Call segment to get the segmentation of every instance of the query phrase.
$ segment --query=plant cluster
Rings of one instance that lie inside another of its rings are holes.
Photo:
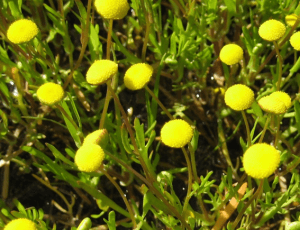
[[[115,229],[173,229],[227,230],[240,229],[300,229],[300,106],[299,101],[300,79],[300,58],[297,53],[300,49],[300,34],[297,30],[300,23],[300,4],[298,0],[255,1],[235,0],[139,0],[35,0],[29,1],[3,0],[0,12],[0,99],[0,136],[1,140],[0,165],[1,173],[0,230]]]

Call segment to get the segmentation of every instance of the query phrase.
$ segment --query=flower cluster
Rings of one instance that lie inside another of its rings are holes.
[[[63,99],[64,93],[63,87],[58,84],[50,82],[48,82],[39,87],[37,91],[37,96],[39,100],[43,103],[47,105],[53,105],[59,102]]]
[[[102,148],[99,145],[91,143],[89,143],[81,146],[77,151],[74,159],[75,163],[80,171],[87,172],[92,172],[98,170],[101,165],[104,159],[104,152]]]
[[[7,37],[12,43],[16,44],[20,44],[25,42],[29,42],[32,39],[37,35],[39,31],[37,26],[33,21],[26,19],[21,19],[12,23],[9,27],[7,31]]]
[[[175,119],[165,123],[161,130],[161,141],[166,145],[170,147],[176,148],[180,148],[184,146],[190,142],[193,136],[193,130],[189,124],[185,121],[181,119]]]
[[[248,148],[244,154],[243,159],[243,165],[246,173],[250,176],[254,178],[261,179],[269,177],[276,170],[279,165],[280,161],[280,155],[278,151],[272,146],[268,144],[264,143],[257,143],[259,144],[255,144]]]
[[[4,230],[37,230],[36,226],[34,222],[28,219],[24,218],[18,218],[20,219],[15,219],[9,222],[4,228]]]
[[[243,59],[243,51],[241,47],[235,44],[228,44],[223,47],[220,52],[220,57],[221,61],[228,65],[231,65],[236,64],[241,60]]]
[[[83,142],[83,144],[77,151],[75,157],[75,163],[80,171],[89,172],[93,172],[97,170],[101,165],[105,157],[104,150],[101,148],[106,146],[109,138],[108,133],[106,129],[100,129],[91,133],[86,136]]]
[[[108,133],[106,129],[99,129],[87,135],[84,140],[83,145],[88,144],[97,144],[103,147],[105,147],[107,145],[109,136],[108,137]]]
[[[240,111],[250,108],[252,104],[254,101],[254,94],[252,90],[248,87],[245,85],[240,84],[236,84],[227,89],[227,90],[225,93],[225,97],[224,97],[226,105],[233,109],[233,110]]]
[[[270,41],[276,41],[280,39],[284,35],[286,31],[286,27],[285,26],[282,22],[272,19],[263,23],[259,28],[258,32],[260,36],[261,37],[265,40]]]
[[[125,17],[126,16],[129,9],[129,5],[127,1],[128,0],[95,0],[95,7],[97,11],[103,18],[108,19],[121,19]]]
[[[282,114],[286,112],[291,106],[291,100],[290,96],[286,93],[281,91],[277,91],[267,96],[262,97],[258,102],[258,103],[262,110],[263,110],[269,113],[276,114]]]
[[[300,31],[295,33],[290,37],[290,42],[292,46],[295,50],[300,51]]]
[[[132,65],[126,72],[124,78],[124,83],[127,88],[131,90],[138,90],[143,88],[150,80],[153,73],[153,67],[145,63],[137,63],[139,64]]]
[[[87,72],[86,77],[87,82],[94,85],[98,85],[103,83],[116,74],[118,70],[118,66],[117,63],[114,62],[109,60],[97,60],[91,65]]]

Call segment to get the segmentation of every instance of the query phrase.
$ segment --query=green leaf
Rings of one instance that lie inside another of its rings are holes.
[[[129,140],[128,134],[126,128],[124,126],[124,124],[123,124],[120,129],[121,131],[121,138],[123,146],[125,150],[128,154],[132,154],[133,152],[133,150],[130,145]]]
[[[22,204],[16,199],[14,199],[13,202],[16,206],[18,210],[26,216],[27,216],[27,214],[26,210]]]
[[[125,210],[122,208],[112,200],[102,193],[97,189],[87,184],[80,181],[77,181],[78,185],[87,192],[93,197],[96,199],[100,199],[102,201],[102,205],[108,206],[112,208],[113,209],[126,217],[130,217],[129,213]]]
[[[297,61],[294,65],[290,70],[290,73],[294,73],[298,71],[300,68],[300,56]]]
[[[10,0],[8,3],[10,10],[12,14],[15,19],[20,19],[22,18],[22,14],[20,10],[21,6],[19,6],[17,1],[15,0]]]
[[[63,115],[65,114],[62,114],[63,117],[69,131],[71,135],[74,140],[75,143],[78,148],[81,146],[81,141],[77,131],[73,124],[70,122],[68,118]],[[61,104],[66,113],[72,118],[72,116],[68,106],[66,102],[64,101],[62,101]]]
[[[48,143],[46,143],[46,145],[51,151],[55,157],[61,160],[67,164],[71,166],[76,168],[75,164],[64,156],[63,154],[52,145]]]
[[[42,159],[47,163],[47,167],[60,179],[66,181],[75,187],[78,187],[77,180],[77,178],[68,172],[62,167],[60,166],[42,152],[32,147],[27,146],[23,146],[22,149],[23,150],[41,159]]]
[[[299,134],[300,132],[300,105],[298,101],[295,101],[294,105],[295,111],[296,115],[295,113],[296,124],[295,124]]]
[[[91,226],[92,228],[92,223],[90,218],[87,217],[83,219],[77,229],[78,230],[90,230]]]
[[[109,230],[116,230],[115,216],[115,212],[114,211],[110,211],[112,212],[109,212],[109,218],[108,222],[105,218],[104,221],[107,223]]]
[[[228,10],[231,15],[234,15],[236,12],[236,2],[233,0],[224,0],[225,4],[226,5]]]

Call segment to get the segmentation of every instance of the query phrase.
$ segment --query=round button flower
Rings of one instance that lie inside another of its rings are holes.
[[[220,58],[222,62],[228,65],[230,65],[237,64],[241,59],[242,61],[243,55],[243,51],[241,47],[235,44],[230,44],[223,46],[220,52]]]
[[[264,143],[257,143],[248,148],[244,154],[243,159],[243,165],[246,173],[250,176],[254,178],[261,179],[269,177],[276,170],[279,165],[280,161],[280,155],[278,151],[272,146],[268,144]]]
[[[12,43],[17,44],[18,44],[30,41],[32,39],[37,35],[39,31],[37,26],[33,21],[26,19],[21,19],[12,23],[9,27],[7,31],[7,37]]]
[[[276,91],[274,92],[270,95],[270,96],[275,98],[281,101],[285,104],[287,110],[288,109],[292,106],[291,98],[287,93],[280,91]]]
[[[225,97],[224,97],[226,105],[230,107],[232,109],[237,111],[241,111],[247,109],[251,106],[254,101],[254,94],[252,90],[248,87],[245,85],[240,84],[236,84],[227,89],[227,90],[225,93]]]
[[[193,130],[191,126],[185,121],[181,119],[175,119],[165,123],[161,130],[161,141],[166,145],[170,147],[176,148],[180,148],[184,146],[190,142],[193,136]]]
[[[259,28],[258,32],[260,36],[261,37],[265,40],[270,41],[275,41],[281,38],[285,33],[286,29],[285,25],[282,22],[272,19],[263,23]]]
[[[113,75],[117,73],[118,69],[118,67],[117,63],[114,62],[109,60],[97,60],[91,65],[87,72],[86,77],[87,82],[94,85],[102,84],[103,83],[113,76]]]
[[[126,16],[129,9],[130,8],[128,3],[127,0],[95,0],[95,4],[96,10],[103,18],[108,19],[121,19],[125,17]]]
[[[59,102],[63,99],[64,93],[64,91],[61,85],[55,83],[49,82],[50,83],[46,83],[39,87],[37,91],[37,96],[39,100],[43,103],[47,105],[53,105]]]
[[[292,25],[293,27],[296,21],[297,21],[298,17],[296,14],[290,14],[292,15],[287,15],[285,18],[285,20],[288,25],[292,27]]]
[[[34,222],[28,219],[24,218],[18,218],[20,219],[15,219],[9,222],[4,228],[4,230],[37,230],[36,226]]]
[[[102,147],[105,147],[107,145],[108,141],[108,133],[106,129],[99,129],[87,135],[84,140],[83,145],[88,144],[98,144]]]
[[[258,103],[262,110],[263,110],[266,112],[276,114],[282,114],[286,112],[287,108],[284,102],[280,100],[275,96],[273,96],[273,97],[269,95],[262,98],[258,101]]]
[[[127,88],[131,90],[138,90],[143,88],[150,80],[153,73],[153,67],[145,63],[137,63],[139,64],[132,65],[126,72],[124,78],[124,83]]]
[[[74,159],[77,166],[80,171],[87,172],[93,172],[97,170],[101,165],[103,161],[104,157],[104,152],[102,148],[98,145],[89,143],[81,146],[77,151]]]
[[[290,42],[292,46],[295,50],[300,51],[300,31],[295,33],[290,37]]]

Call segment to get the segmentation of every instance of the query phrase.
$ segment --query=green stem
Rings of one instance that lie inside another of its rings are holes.
[[[280,89],[282,76],[282,67],[283,61],[279,51],[279,47],[277,42],[276,41],[272,42],[274,43],[276,52],[279,60],[279,69],[278,76],[277,87],[277,91],[281,90]]]
[[[184,204],[182,211],[182,216],[185,216],[185,214],[187,207],[189,201],[191,197],[190,196],[191,191],[192,187],[192,169],[190,161],[187,153],[184,147],[181,148],[184,154],[187,165],[188,171],[188,187],[187,194],[185,199]]]
[[[72,124],[76,130],[77,131],[79,131],[79,128],[72,118],[70,117],[64,109],[63,107],[58,104],[54,106],[56,106],[56,108],[58,108],[61,112]]]
[[[161,192],[156,189],[153,184],[153,183],[150,182],[140,174],[132,168],[127,164],[121,160],[105,150],[104,149],[105,154],[120,164],[135,175],[146,184],[153,193],[158,197],[179,220],[184,224],[187,229],[191,230],[191,228],[185,221],[183,217],[175,208],[175,207],[170,204],[164,197],[161,193]]]
[[[233,223],[231,227],[233,228],[231,229],[236,229],[237,226],[242,217],[245,213],[245,212],[249,206],[249,205],[253,203],[253,201],[257,198],[259,198],[260,193],[263,187],[263,185],[264,179],[261,179],[259,186],[257,190],[251,198],[246,204],[240,212]]]
[[[89,30],[90,16],[92,1],[94,0],[88,0],[87,13],[86,23],[84,28],[81,34],[82,36],[82,48],[81,46],[80,54],[78,58],[74,68],[72,68],[70,73],[67,78],[63,86],[63,89],[67,89],[66,88],[71,81],[73,77],[74,71],[79,68],[80,65],[84,56],[85,51],[88,43],[89,37]]]
[[[276,134],[275,139],[274,146],[276,149],[279,140],[280,134],[280,126],[281,116],[279,115],[278,114],[277,119],[276,130],[275,128]]]
[[[106,58],[108,60],[110,60],[110,52],[111,42],[111,38],[113,23],[113,19],[110,19],[109,21],[109,25],[107,39],[107,43]]]
[[[199,179],[197,175],[196,163],[195,158],[195,153],[193,147],[189,141],[188,146],[189,146],[189,150],[191,157],[191,162],[192,168],[194,179],[195,181],[199,182]]]
[[[229,167],[231,168],[234,175],[237,179],[239,178],[237,174],[236,170],[233,166],[229,153],[226,142],[226,140],[223,129],[222,124],[222,120],[220,119],[218,119],[218,133],[221,144],[221,146],[222,152],[224,156]]]
[[[171,120],[175,119],[174,118],[171,114],[161,102],[149,88],[146,84],[145,87],[145,88],[149,94],[153,97],[162,109]]]
[[[268,114],[267,119],[264,126],[262,133],[260,137],[259,142],[260,144],[262,142],[267,129],[269,121],[270,121],[271,115],[269,115]]]
[[[109,89],[107,88],[107,90],[104,106],[103,108],[101,117],[99,125],[99,129],[103,129],[104,125],[107,112],[109,104],[111,97],[111,93]],[[111,81],[110,79],[106,82],[108,88],[108,84],[109,85],[111,85]]]
[[[120,110],[126,126],[129,133],[132,144],[134,147],[134,151],[135,153],[139,158],[141,165],[143,168],[147,178],[148,179],[153,182],[156,181],[156,177],[154,173],[150,168],[149,170],[138,149],[137,144],[135,140],[133,131],[129,122],[126,114],[123,107],[120,102],[117,96],[114,92],[111,86],[111,85],[108,84],[108,89],[111,93],[113,97],[115,102],[118,106]]]
[[[142,8],[144,12],[146,23],[146,29],[145,36],[143,44],[142,53],[142,62],[145,62],[146,58],[146,53],[148,41],[149,40],[150,26],[149,16],[146,10],[144,0],[140,0],[142,1]]]
[[[242,114],[246,128],[247,133],[248,147],[250,147],[252,145],[250,133],[249,123],[248,123],[246,115],[244,110],[240,111],[242,112]]]
[[[110,181],[113,184],[120,194],[127,208],[130,215],[130,217],[132,221],[133,225],[133,229],[137,228],[136,227],[136,222],[134,216],[134,214],[131,206],[130,205],[128,200],[120,187],[115,181],[105,170],[104,168],[103,170],[101,170]]]

